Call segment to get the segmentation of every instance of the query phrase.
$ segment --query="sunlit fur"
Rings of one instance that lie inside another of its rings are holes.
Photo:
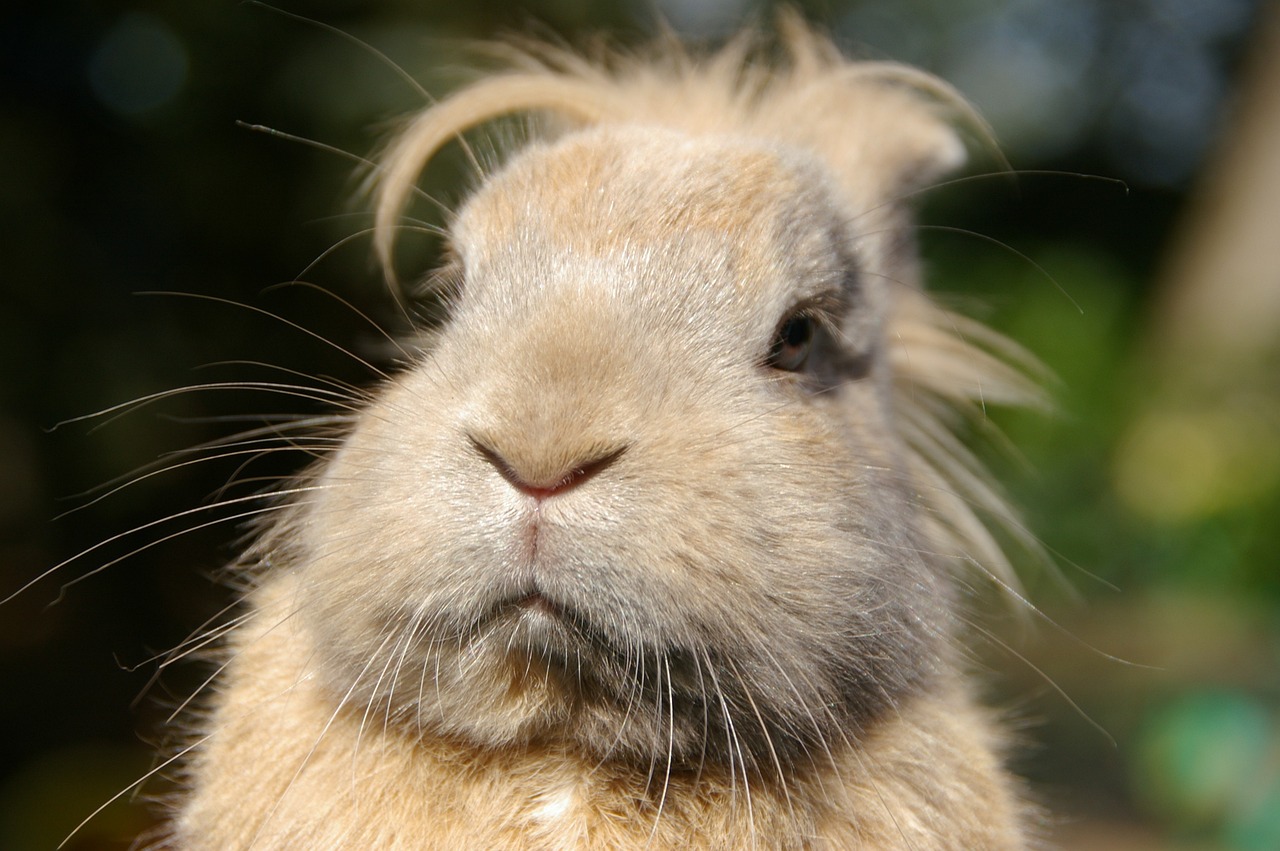
[[[207,714],[197,723],[170,843],[183,848],[1024,848],[1023,810],[998,758],[999,739],[963,683],[953,585],[973,563],[1011,587],[1007,564],[979,515],[1008,520],[1010,514],[950,428],[954,414],[976,404],[1025,402],[1035,394],[1007,360],[1017,352],[989,331],[940,309],[920,292],[908,202],[964,160],[953,122],[974,119],[945,84],[900,65],[845,62],[824,39],[784,19],[779,59],[745,36],[710,58],[693,58],[673,45],[596,64],[541,48],[420,114],[388,150],[377,171],[377,248],[388,263],[407,200],[432,154],[464,130],[513,113],[541,116],[532,139],[482,180],[449,224],[449,318],[415,362],[387,382],[243,562],[252,614],[232,632]],[[799,310],[818,328],[808,360],[792,372],[769,360],[779,326]]]

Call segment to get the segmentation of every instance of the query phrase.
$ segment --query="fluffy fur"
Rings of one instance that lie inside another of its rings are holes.
[[[952,415],[976,402],[1023,402],[1031,392],[994,334],[940,309],[919,292],[909,198],[964,160],[951,118],[968,110],[944,84],[902,66],[847,62],[807,28],[784,23],[785,58],[770,64],[745,38],[704,60],[668,46],[650,56],[595,64],[544,50],[422,112],[387,152],[377,175],[377,247],[388,263],[404,206],[430,156],[462,131],[508,114],[540,114],[543,128],[468,198],[450,226],[450,317],[414,363],[379,390],[339,449],[312,473],[301,495],[245,559],[252,613],[232,635],[212,706],[189,761],[190,790],[175,817],[171,845],[186,848],[1017,848],[1025,845],[1021,808],[997,757],[997,737],[960,680],[952,584],[962,562],[977,561],[1009,583],[1006,561],[975,511],[1009,514],[948,426]]]

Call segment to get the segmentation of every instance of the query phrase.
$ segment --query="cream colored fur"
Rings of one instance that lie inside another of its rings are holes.
[[[198,730],[169,844],[188,849],[736,848],[1011,849],[1026,846],[1023,809],[999,759],[1000,738],[961,682],[954,577],[974,561],[1012,585],[1005,560],[977,513],[1011,516],[948,423],[974,403],[1025,402],[1034,395],[995,334],[940,309],[920,292],[907,202],[964,158],[950,120],[968,109],[944,84],[901,66],[847,62],[807,28],[784,22],[786,58],[768,65],[747,38],[701,61],[673,47],[598,67],[550,50],[460,92],[415,118],[387,153],[378,175],[377,246],[388,263],[404,206],[430,156],[462,130],[508,114],[540,113],[545,128],[477,188],[450,225],[450,318],[419,356],[366,406],[343,447],[309,474],[296,501],[244,560],[252,613],[231,637],[212,703]],[[799,367],[776,357],[788,320],[801,316],[815,337]]]
[[[317,689],[307,668],[316,649],[291,615],[298,589],[286,578],[261,595],[261,616],[238,636],[234,646],[242,673],[223,694],[218,730],[194,766],[202,785],[181,816],[179,846],[197,851],[242,848],[287,849],[615,849],[643,848],[788,849],[1010,849],[1022,847],[1015,828],[1021,815],[994,755],[988,720],[952,682],[902,708],[856,747],[835,744],[831,763],[782,787],[773,782],[745,787],[731,776],[680,777],[665,790],[661,779],[627,765],[610,765],[557,745],[512,749],[480,749],[387,724],[383,716],[358,709],[335,714],[332,696]]]

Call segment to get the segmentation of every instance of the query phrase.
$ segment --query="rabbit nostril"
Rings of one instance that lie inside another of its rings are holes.
[[[521,463],[511,460],[505,455],[474,435],[468,435],[469,441],[478,454],[488,462],[516,489],[539,500],[573,489],[612,464],[626,452],[626,445],[603,449],[596,447],[580,454],[588,460],[567,464]]]

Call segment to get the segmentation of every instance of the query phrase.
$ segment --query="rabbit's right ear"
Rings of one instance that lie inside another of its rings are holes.
[[[377,256],[388,274],[393,276],[392,257],[400,217],[425,165],[442,146],[468,129],[505,115],[543,111],[585,125],[601,122],[612,111],[600,88],[587,81],[566,77],[515,72],[482,80],[461,90],[417,115],[392,141],[371,178],[375,199],[374,245]]]

